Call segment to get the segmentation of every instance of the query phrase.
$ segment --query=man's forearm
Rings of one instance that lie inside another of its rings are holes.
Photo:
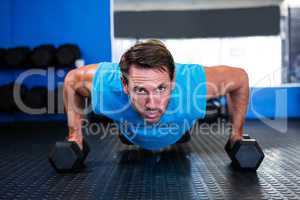
[[[79,84],[73,76],[71,73],[65,80],[64,85],[64,105],[67,116],[68,121],[69,133],[69,137],[75,137],[79,136],[80,138],[82,135],[82,131],[81,133],[83,115],[84,103],[84,97],[80,95],[76,92],[76,88],[80,87]]]
[[[243,127],[247,110],[248,105],[249,93],[249,88],[248,79],[245,79],[243,83],[240,87],[228,93],[227,96],[228,108],[230,116],[230,120],[232,124],[232,132],[233,134],[237,134],[242,137],[243,131]]]
[[[72,108],[72,106],[68,106],[66,109],[68,122],[69,133],[69,137],[71,137],[75,136],[74,133],[75,135],[81,137],[82,135],[82,127],[83,113],[83,109],[80,104],[76,109]],[[77,97],[79,96],[75,94],[73,97],[75,99],[74,101],[81,102],[79,103],[83,104],[83,101],[79,98],[83,98],[81,97]],[[71,103],[67,104],[70,105]]]

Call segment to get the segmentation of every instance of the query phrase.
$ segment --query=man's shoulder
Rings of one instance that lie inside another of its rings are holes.
[[[188,64],[176,63],[175,65],[176,77],[183,76],[193,76],[197,73],[199,73],[199,71],[203,71],[205,70],[203,65],[199,64],[191,64],[193,63]]]
[[[102,68],[115,68],[119,67],[119,63],[111,62],[100,62],[96,64],[98,66]]]
[[[198,63],[179,63],[175,62],[175,65],[202,65]]]
[[[186,69],[196,67],[205,67],[203,65],[195,63],[175,63],[175,67],[179,69]]]
[[[99,75],[102,76],[111,76],[115,77],[115,76],[119,78],[119,76],[121,72],[120,73],[120,68],[118,63],[108,62],[102,62],[98,63],[98,65],[97,70]]]
[[[119,68],[117,63],[107,62],[102,62],[98,64],[98,67],[96,71],[95,70],[94,81],[95,79],[94,84],[106,85],[105,86],[106,88],[110,88],[111,89],[107,91],[122,92],[122,87],[120,78],[121,74],[121,72]]]

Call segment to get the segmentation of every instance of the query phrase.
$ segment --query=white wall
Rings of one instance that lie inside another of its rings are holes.
[[[288,6],[293,7],[300,7],[300,0],[284,0],[284,4],[285,2]]]
[[[196,9],[216,9],[233,8],[254,7],[265,6],[276,5],[280,4],[283,0],[114,0],[114,7],[115,11],[138,10],[184,10],[189,9],[187,10]],[[300,1],[296,0],[294,1]]]
[[[262,86],[266,87],[279,86],[281,83],[282,60],[281,55],[281,40],[280,36],[260,36],[258,37],[217,38],[193,39],[176,39],[163,40],[173,55],[176,62],[187,63],[198,63],[206,66],[217,65],[230,65],[244,68],[248,72],[251,86]],[[300,4],[300,0],[213,0],[114,0],[114,11],[138,10],[178,10],[201,9],[219,9],[269,6],[282,4],[283,1],[285,6],[290,4],[294,6]],[[112,46],[113,55],[112,58],[114,62],[119,62],[120,57],[128,48],[136,43],[136,39],[130,39],[114,38]]]
[[[266,87],[279,86],[281,83],[281,41],[280,36],[260,36],[256,37],[248,37],[226,38],[193,39],[174,39],[162,40],[171,52],[176,63],[194,63],[201,64],[205,66],[226,65],[240,67],[244,68],[249,73],[250,86],[262,86]],[[136,43],[136,39],[115,39],[113,47],[113,62],[119,62],[121,56],[128,48]]]

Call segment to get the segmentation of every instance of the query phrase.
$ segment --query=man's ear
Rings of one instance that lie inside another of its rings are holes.
[[[128,87],[128,83],[123,76],[120,76],[122,84],[122,86],[124,93],[128,94],[127,95],[129,94],[128,90],[129,91]]]
[[[172,90],[175,88],[176,84],[176,75],[174,70],[174,72],[173,79],[171,83],[171,86]]]

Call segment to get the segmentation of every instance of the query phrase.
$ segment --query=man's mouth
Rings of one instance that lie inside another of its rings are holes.
[[[146,111],[146,113],[145,113],[148,119],[149,118],[157,118],[159,114],[159,111]]]

